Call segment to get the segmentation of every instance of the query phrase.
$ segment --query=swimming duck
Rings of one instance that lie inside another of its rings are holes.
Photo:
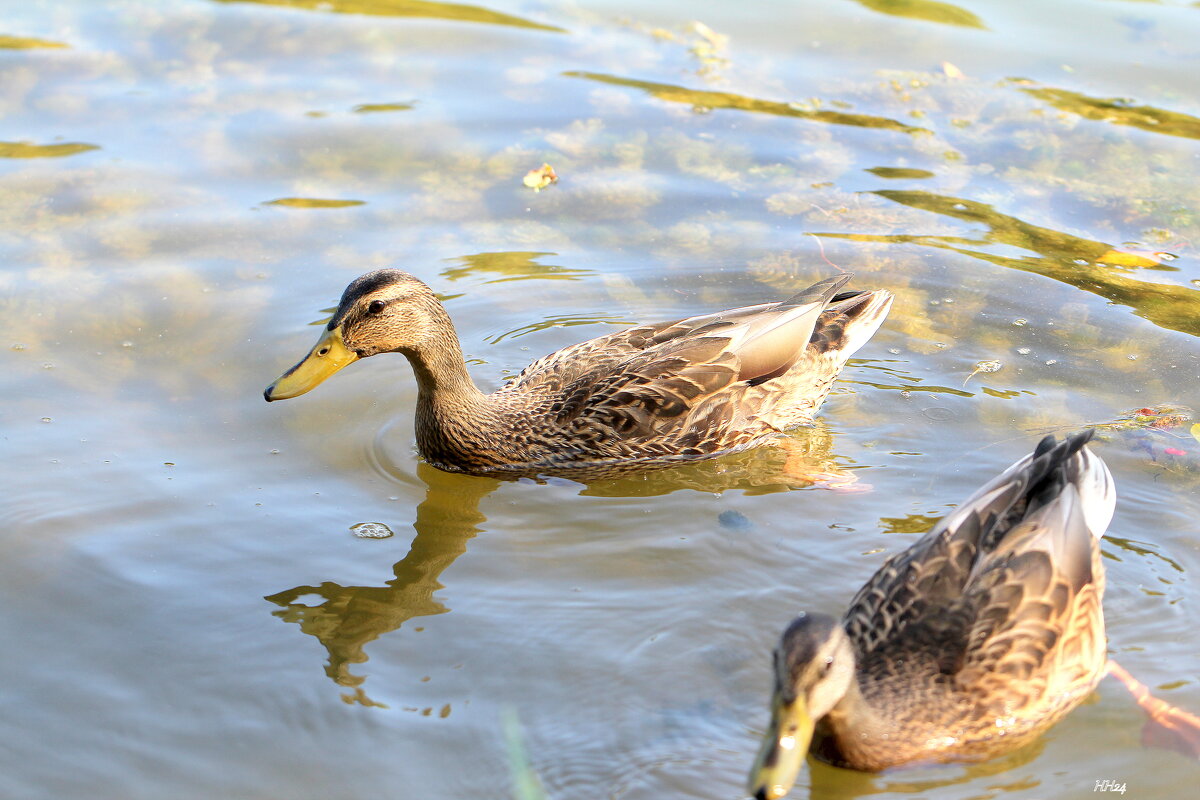
[[[1106,673],[1106,643],[1101,602],[1105,582],[1099,543],[1114,510],[1115,490],[1104,462],[1084,446],[1093,434],[1090,429],[1057,442],[1052,436],[984,487],[910,547],[890,558],[856,595],[840,622],[824,614],[804,613],[787,626],[774,653],[774,689],[770,724],[749,780],[749,793],[760,800],[780,798],[789,791],[808,752],[837,766],[873,771],[911,763],[985,759],[1029,742],[1079,704]]]
[[[418,384],[416,423],[418,450],[427,461],[442,469],[476,474],[613,473],[625,466],[644,468],[715,455],[757,444],[788,428],[810,421],[848,358],[872,336],[888,312],[893,298],[886,290],[840,292],[850,275],[828,278],[785,300],[656,324],[641,325],[570,346],[539,359],[493,394],[482,393],[470,378],[452,321],[432,290],[412,274],[384,268],[359,277],[347,287],[331,320],[311,352],[264,391],[268,402],[302,395],[348,364],[384,352],[401,352],[411,362]]]

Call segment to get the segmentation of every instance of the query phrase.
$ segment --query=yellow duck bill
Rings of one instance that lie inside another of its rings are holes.
[[[268,402],[296,397],[311,390],[335,373],[359,358],[357,354],[346,348],[340,326],[332,330],[327,330],[305,358],[282,375],[264,391],[264,397]]]
[[[807,703],[803,698],[798,698],[788,705],[777,696],[772,705],[771,721],[748,781],[748,793],[757,800],[776,800],[785,796],[791,789],[806,758],[814,731],[814,723],[809,715]]]

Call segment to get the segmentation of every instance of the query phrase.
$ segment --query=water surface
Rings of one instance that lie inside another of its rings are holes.
[[[1122,498],[1106,544],[1110,652],[1167,701],[1200,710],[1196,638],[1200,454],[1188,408],[1200,404],[1200,93],[1200,10],[1190,3],[1107,0],[792,3],[291,1],[76,2],[5,4],[0,26],[0,339],[6,505],[0,576],[6,683],[0,714],[0,796],[15,798],[511,797],[503,712],[515,710],[532,766],[549,798],[737,798],[767,715],[768,653],[781,627],[801,607],[837,613],[871,572],[1046,433],[1108,423],[1096,447],[1114,471]],[[404,359],[384,356],[353,367],[302,399],[266,406],[261,389],[305,352],[347,281],[381,265],[409,269],[445,297],[478,381],[489,389],[544,352],[627,324],[768,301],[842,269],[898,295],[890,320],[847,370],[815,426],[789,436],[791,458],[825,479],[814,484],[788,476],[788,453],[772,448],[622,481],[504,483],[436,472],[413,455],[414,382]],[[1118,779],[1133,798],[1177,798],[1197,767],[1181,755],[1140,746],[1141,713],[1120,687],[1104,682],[1090,701],[1035,744],[999,760],[867,776],[812,764],[793,797],[1090,798],[1096,779]],[[521,177],[550,162],[560,182],[535,194]]]

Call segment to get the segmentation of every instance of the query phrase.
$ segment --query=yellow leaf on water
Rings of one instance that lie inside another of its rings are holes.
[[[1191,426],[1190,431],[1191,435],[1198,441],[1200,441],[1200,423],[1196,423]]]
[[[548,163],[544,163],[540,168],[529,171],[523,178],[524,185],[538,192],[552,184],[557,182],[558,178],[556,172]]]

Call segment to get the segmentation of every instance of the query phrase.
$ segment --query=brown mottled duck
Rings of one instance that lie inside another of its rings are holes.
[[[840,622],[824,614],[802,614],[787,627],[774,654],[774,688],[770,725],[750,777],[749,790],[755,798],[780,798],[789,791],[810,748],[817,758],[842,767],[872,771],[908,764],[989,758],[1029,742],[1079,704],[1105,674],[1106,643],[1101,602],[1105,582],[1099,542],[1112,516],[1115,500],[1112,478],[1104,462],[1085,447],[1091,430],[1057,441],[1052,436],[981,489],[912,546],[890,558],[857,594]]]
[[[809,422],[849,357],[873,335],[891,306],[892,296],[887,290],[839,292],[850,276],[827,278],[786,300],[657,324],[641,325],[570,346],[539,359],[495,393],[483,394],[470,378],[451,319],[430,288],[410,274],[388,268],[363,275],[347,286],[335,313],[312,351],[264,392],[268,402],[304,394],[349,363],[384,352],[399,352],[409,359],[418,382],[416,421],[418,450],[425,459],[441,469],[478,474],[619,474],[625,467],[650,468],[752,446],[798,424]]]

